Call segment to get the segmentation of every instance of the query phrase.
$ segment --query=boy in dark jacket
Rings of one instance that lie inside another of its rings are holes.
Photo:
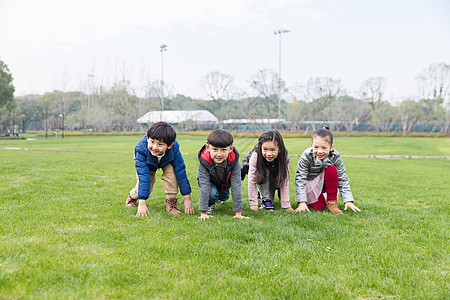
[[[228,200],[231,188],[233,203],[234,218],[241,218],[239,219],[249,218],[242,215],[241,174],[239,160],[239,154],[232,144],[234,139],[228,131],[218,129],[213,131],[208,135],[207,142],[200,150],[198,154],[199,162],[199,168],[198,181],[200,189],[199,211],[201,212],[199,219],[209,219],[208,212],[213,212],[216,201],[224,201]]]
[[[146,202],[153,189],[156,171],[161,168],[164,171],[161,177],[164,182],[164,190],[166,197],[166,211],[174,216],[181,214],[177,206],[177,199],[178,187],[180,188],[180,192],[184,197],[184,203],[185,213],[194,213],[193,205],[190,197],[191,189],[189,181],[186,174],[186,167],[179,149],[179,145],[176,140],[176,133],[172,126],[165,122],[157,122],[150,127],[146,134],[136,145],[134,154],[135,158],[135,164],[137,175],[137,184],[130,192],[126,201],[126,206],[131,207],[135,207],[139,199],[138,210],[136,216],[143,216],[149,214]]]

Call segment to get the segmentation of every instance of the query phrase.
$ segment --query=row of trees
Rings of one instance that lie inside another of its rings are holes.
[[[233,87],[233,76],[217,72],[211,72],[201,79],[200,84],[207,99],[195,99],[179,94],[172,96],[170,87],[158,80],[147,85],[145,97],[138,97],[129,81],[123,80],[108,89],[91,85],[83,92],[66,92],[56,91],[42,95],[33,95],[15,98],[3,96],[4,90],[1,86],[7,86],[13,94],[12,77],[5,64],[1,62],[0,106],[0,124],[4,133],[13,130],[36,130],[55,131],[64,129],[70,130],[119,131],[134,131],[138,129],[136,120],[150,110],[175,109],[205,109],[217,116],[220,121],[228,119],[271,119],[278,118],[278,98],[280,94],[286,95],[291,92],[275,71],[266,69],[257,71],[249,80],[250,94],[240,93]],[[378,77],[370,78],[362,83],[359,97],[351,97],[345,94],[340,80],[326,77],[311,78],[308,82],[302,97],[294,97],[292,102],[281,101],[281,111],[287,130],[312,130],[316,124],[323,123],[329,124],[335,130],[367,130],[384,131],[401,130],[406,134],[412,131],[438,131],[448,133],[449,119],[450,66],[445,63],[431,65],[418,75],[419,101],[405,100],[398,106],[391,105],[385,98],[386,79]],[[185,129],[194,129],[195,124],[191,124]]]

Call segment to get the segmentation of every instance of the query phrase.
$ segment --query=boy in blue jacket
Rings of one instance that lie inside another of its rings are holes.
[[[176,133],[173,127],[169,124],[165,122],[157,122],[150,127],[146,134],[138,143],[135,148],[134,156],[137,175],[137,185],[130,191],[126,202],[126,206],[131,207],[135,207],[138,201],[138,210],[136,216],[144,216],[149,214],[146,202],[152,192],[155,181],[155,176],[157,169],[162,169],[163,173],[161,177],[164,183],[164,192],[166,196],[166,211],[174,216],[182,214],[177,206],[177,200],[178,186],[181,194],[184,196],[184,203],[185,213],[194,213],[193,205],[190,197],[191,189],[189,181],[186,174],[186,167],[180,151],[178,142],[176,140]]]

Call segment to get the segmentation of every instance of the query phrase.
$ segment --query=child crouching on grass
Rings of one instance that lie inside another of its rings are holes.
[[[354,201],[349,182],[343,162],[339,153],[334,149],[332,132],[325,127],[315,131],[312,136],[311,147],[305,150],[302,154],[298,163],[296,175],[296,202],[300,203],[295,212],[307,211],[310,212],[309,208],[317,210],[323,210],[327,207],[332,214],[343,214],[337,205],[337,193],[339,189],[346,210],[349,208],[354,211],[360,211],[360,209],[354,205]],[[326,201],[323,193],[326,193]]]
[[[189,181],[186,174],[186,167],[176,140],[176,133],[173,127],[169,124],[165,122],[157,122],[152,125],[135,147],[135,164],[137,176],[137,181],[136,185],[129,193],[126,203],[126,207],[135,207],[139,199],[138,210],[136,216],[143,216],[149,214],[146,202],[154,187],[156,171],[162,169],[162,175],[161,177],[164,182],[164,192],[166,196],[166,211],[170,214],[174,216],[180,215],[181,213],[177,206],[177,201],[178,185],[184,198],[184,203],[185,213],[194,213],[193,205],[190,197],[191,189]]]
[[[248,197],[251,210],[258,210],[258,197],[261,202],[261,209],[274,210],[275,190],[279,189],[279,196],[282,208],[287,210],[292,211],[289,196],[289,161],[288,152],[284,145],[283,137],[277,130],[264,132],[259,138],[258,143],[253,150],[248,153],[244,159],[241,173],[241,177],[245,177],[245,165],[248,159]]]
[[[233,136],[228,132],[222,129],[218,129],[213,131],[208,135],[207,142],[200,150],[198,154],[199,164],[198,182],[200,190],[199,209],[201,214],[199,219],[203,220],[211,218],[208,214],[213,212],[216,202],[219,201],[223,202],[229,199],[230,191],[231,188],[233,203],[233,210],[236,215],[232,218],[249,219],[242,215],[243,206],[241,192],[241,174],[239,160],[239,154],[233,145]]]

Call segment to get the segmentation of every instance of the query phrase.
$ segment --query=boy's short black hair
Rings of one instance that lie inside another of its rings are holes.
[[[150,126],[150,127],[147,132],[147,138],[149,138],[161,141],[165,143],[169,146],[175,141],[176,137],[176,132],[173,127],[169,124],[165,122],[157,122]]]
[[[207,143],[213,146],[213,147],[224,148],[232,145],[233,143],[233,137],[228,131],[221,129],[218,129],[211,131],[207,138]]]

